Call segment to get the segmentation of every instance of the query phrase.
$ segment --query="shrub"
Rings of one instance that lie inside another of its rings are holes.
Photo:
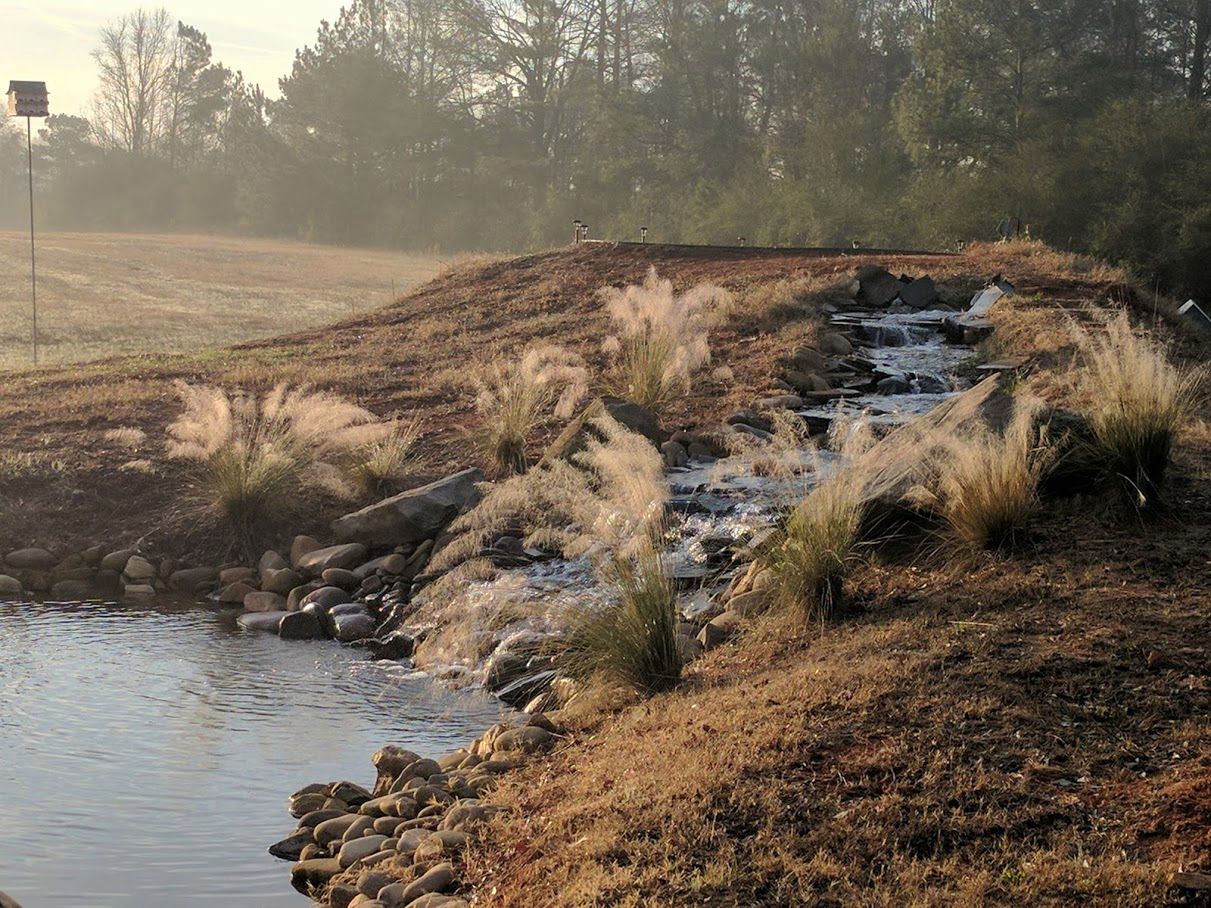
[[[170,457],[191,461],[195,468],[194,493],[199,503],[235,531],[237,545],[248,547],[267,524],[291,511],[302,493],[305,478],[332,487],[337,462],[391,430],[366,410],[331,394],[279,385],[262,398],[238,391],[230,395],[220,388],[178,385],[185,411],[168,427]]]
[[[828,478],[808,494],[790,515],[779,540],[772,551],[769,564],[775,579],[775,598],[779,605],[798,612],[805,621],[824,622],[841,606],[844,581],[852,568],[863,510],[863,486],[851,468]]]
[[[381,424],[381,435],[365,443],[353,452],[350,472],[360,488],[366,493],[383,494],[396,489],[409,472],[409,466],[415,461],[415,449],[421,435],[419,418]]]
[[[484,444],[490,458],[502,474],[524,473],[528,466],[525,453],[526,440],[535,425],[552,410],[557,418],[565,419],[571,416],[576,405],[585,393],[588,373],[580,357],[561,348],[547,345],[530,348],[518,360],[499,361],[484,369],[475,379],[478,388],[477,408],[483,420]]]
[[[1088,416],[1097,450],[1110,475],[1120,477],[1130,486],[1141,506],[1149,505],[1159,497],[1175,440],[1193,413],[1203,373],[1171,364],[1163,345],[1149,336],[1133,331],[1125,311],[1106,322],[1104,331],[1098,333],[1073,325],[1074,336],[1083,356],[1085,369],[1077,377],[1079,388],[1089,407]]]
[[[676,395],[688,391],[691,374],[710,362],[709,333],[731,307],[732,296],[720,287],[702,284],[679,296],[675,294],[670,281],[660,279],[653,267],[642,284],[621,288],[604,288],[600,293],[618,333],[606,339],[605,350],[612,358],[616,393],[657,412],[665,408]]]
[[[968,550],[1002,550],[1013,546],[1037,509],[1039,483],[1052,460],[1044,429],[1041,434],[1034,418],[1039,408],[1020,405],[1014,419],[1002,436],[985,429],[968,438],[951,440],[947,446],[947,456],[940,461],[936,480],[935,501],[952,540]]]
[[[561,657],[561,668],[567,675],[582,681],[598,681],[626,686],[643,695],[650,695],[676,686],[681,674],[682,660],[677,643],[676,587],[665,570],[655,543],[648,543],[634,560],[616,558],[605,575],[617,599],[604,607],[581,610],[573,617],[569,629],[555,645]]]

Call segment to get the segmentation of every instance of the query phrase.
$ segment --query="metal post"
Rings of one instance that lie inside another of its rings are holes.
[[[32,118],[27,115],[27,149],[30,225],[31,276],[33,361],[35,368],[38,363],[38,335],[37,312],[35,223],[34,214],[34,190],[32,164]]]

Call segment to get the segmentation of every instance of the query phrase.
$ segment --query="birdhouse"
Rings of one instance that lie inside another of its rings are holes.
[[[8,101],[8,116],[45,118],[49,116],[49,105],[47,88],[45,82],[19,81],[10,81],[7,95]]]

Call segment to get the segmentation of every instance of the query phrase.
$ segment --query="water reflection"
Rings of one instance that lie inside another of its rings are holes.
[[[285,866],[265,854],[265,846],[290,829],[283,802],[290,791],[306,781],[346,778],[367,782],[372,774],[368,755],[384,743],[399,743],[434,755],[466,742],[499,717],[499,705],[479,693],[439,691],[398,663],[367,663],[361,653],[326,642],[303,643],[242,631],[229,618],[204,610],[61,604],[0,604],[0,887],[30,908],[237,904],[280,906],[309,904],[289,890]]]

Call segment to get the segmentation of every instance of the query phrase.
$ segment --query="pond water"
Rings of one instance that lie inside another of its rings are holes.
[[[288,865],[269,856],[265,848],[293,828],[285,803],[289,794],[307,782],[349,779],[364,784],[374,781],[369,756],[383,744],[397,743],[433,757],[467,743],[500,717],[501,705],[481,692],[441,690],[399,663],[370,663],[362,652],[328,642],[300,643],[240,630],[231,615],[197,608],[133,608],[113,605],[0,603],[0,887],[27,908],[252,905],[270,908],[311,904],[289,888]]]

